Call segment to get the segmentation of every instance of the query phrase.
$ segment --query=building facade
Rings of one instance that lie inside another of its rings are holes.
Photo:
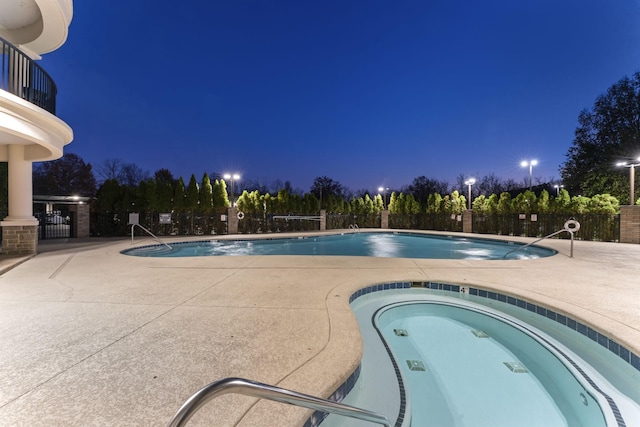
[[[8,216],[2,219],[2,253],[8,255],[23,255],[36,253],[38,221],[33,214],[32,162],[54,160],[63,156],[63,148],[73,140],[73,130],[63,121],[56,116],[56,104],[57,88],[52,78],[37,62],[45,54],[61,47],[66,41],[73,13],[72,0],[1,0],[0,8],[0,161],[8,163]]]

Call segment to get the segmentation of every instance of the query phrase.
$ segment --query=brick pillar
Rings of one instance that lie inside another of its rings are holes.
[[[640,244],[640,206],[634,205],[625,205],[620,207],[620,243],[631,243]]]
[[[29,255],[36,254],[38,243],[37,225],[7,225],[6,221],[2,226],[2,231],[3,235],[2,240],[2,255]]]
[[[389,227],[389,210],[385,209],[386,210],[381,211],[381,229],[388,229]]]
[[[472,233],[473,231],[473,211],[471,210],[465,210],[463,213],[463,232],[468,233]]]
[[[237,234],[238,232],[238,216],[237,218],[238,211],[236,207],[229,207],[227,211],[227,234]]]
[[[322,209],[324,210],[320,210],[320,231],[325,231],[326,229],[326,210]]]
[[[69,211],[75,213],[75,222],[72,227],[74,227],[72,236],[77,238],[90,237],[90,209],[88,204],[80,204],[76,205],[69,205]]]

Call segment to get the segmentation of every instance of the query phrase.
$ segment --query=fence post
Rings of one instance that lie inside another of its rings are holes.
[[[238,234],[238,211],[236,207],[232,206],[227,209],[227,234]]]
[[[325,231],[326,229],[326,209],[322,209],[321,211],[320,209],[320,231]]]
[[[73,227],[72,236],[77,238],[90,237],[90,211],[89,204],[84,204],[69,205],[69,211],[74,213],[75,217],[73,223],[69,226]]]
[[[468,210],[468,209],[463,212],[463,232],[468,233],[472,233],[473,231],[473,210]]]
[[[389,211],[390,210],[386,209],[382,211],[381,212],[381,229],[388,229],[389,227]]]
[[[640,206],[632,205],[620,206],[620,243],[631,243],[640,244]]]

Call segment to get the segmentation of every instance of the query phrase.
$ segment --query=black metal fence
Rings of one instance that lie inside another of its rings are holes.
[[[380,214],[327,214],[326,221],[326,226],[327,230],[338,229],[347,229],[355,227],[362,228],[381,228],[381,218]]]
[[[575,238],[581,240],[617,242],[620,238],[620,215],[596,214],[587,214],[571,216],[556,214],[521,215],[517,214],[507,214],[503,215],[473,215],[473,233],[531,237],[542,237],[547,236],[563,228],[566,221],[572,218],[580,223],[580,229],[575,234]],[[557,238],[569,238],[569,233],[560,233]]]
[[[320,230],[320,224],[318,217],[300,216],[293,216],[290,218],[284,215],[267,215],[254,213],[252,214],[243,214],[241,219],[238,222],[238,232],[242,234],[272,233],[283,232],[295,232],[316,231]]]
[[[156,212],[139,214],[139,224],[158,236],[195,235],[218,235],[227,233],[226,208],[206,214],[186,213],[161,214]],[[97,237],[109,237],[130,235],[131,229],[129,222],[129,213],[92,213],[90,220],[90,235]],[[135,228],[134,233],[139,236],[144,233],[141,229]],[[169,222],[164,223],[164,218],[169,218]]]
[[[56,99],[57,89],[53,80],[43,68],[16,47],[4,39],[0,38],[0,88],[32,103],[54,114],[56,110]]]
[[[517,214],[501,215],[473,215],[472,233],[530,237],[544,237],[562,229],[566,220],[575,219],[580,223],[580,230],[574,234],[576,239],[599,241],[620,241],[620,216],[588,214],[571,216],[554,214],[522,215]],[[139,223],[157,236],[206,235],[220,235],[227,234],[227,210],[223,208],[207,214],[175,213],[170,215],[155,213],[139,213]],[[241,214],[238,220],[238,233],[247,234],[319,231],[321,226],[318,217],[266,215],[262,214]],[[440,214],[389,214],[389,228],[457,232],[463,232],[462,215]],[[91,236],[126,236],[131,234],[128,213],[109,213],[105,214],[91,213]],[[381,214],[360,215],[345,214],[327,214],[326,219],[326,230],[357,228],[381,228]],[[569,238],[568,232],[556,236],[560,238]],[[136,234],[141,235],[143,231],[136,229]],[[170,222],[162,223],[167,217]]]
[[[389,216],[389,227],[397,229],[411,229],[424,230],[445,231],[462,232],[463,228],[462,215],[448,214],[425,214],[395,214]]]

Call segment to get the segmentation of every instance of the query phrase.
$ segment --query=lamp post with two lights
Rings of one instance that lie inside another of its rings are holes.
[[[386,210],[386,194],[389,189],[388,187],[379,187],[378,189],[379,193],[383,193],[383,210]]]
[[[476,183],[476,179],[474,178],[470,178],[463,183],[468,186],[468,209],[470,210],[472,209],[471,190],[471,186]]]
[[[234,182],[240,179],[241,178],[239,174],[236,173],[232,174],[228,174],[228,173],[223,175],[224,180],[230,180],[231,186],[231,198],[230,202],[232,207],[236,206],[235,205],[234,200]]]
[[[529,167],[529,190],[532,191],[532,167],[538,164],[537,160],[531,160],[529,161],[522,161],[521,163],[521,167]]]
[[[630,204],[632,207],[635,203],[634,199],[634,195],[635,167],[640,166],[640,156],[635,161],[625,162],[618,162],[616,165],[620,167],[628,167],[630,170]]]

